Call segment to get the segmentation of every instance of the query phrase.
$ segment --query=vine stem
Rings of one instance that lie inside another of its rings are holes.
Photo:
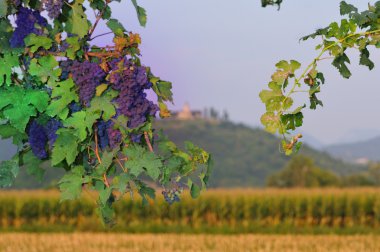
[[[144,136],[147,144],[150,151],[150,152],[154,152],[153,148],[151,143],[147,132],[144,132]]]
[[[112,30],[111,32],[108,32],[97,35],[92,38],[88,39],[91,41],[99,37],[111,34],[113,34]]]
[[[90,39],[91,41],[91,37],[96,28],[104,13],[104,12],[108,6],[108,5],[110,1],[108,0],[106,0],[106,3],[104,7],[98,14],[96,17],[96,20],[94,24],[88,34],[89,41]]]
[[[95,154],[98,160],[99,164],[103,163],[102,162],[101,157],[100,159],[99,153],[98,142],[97,129],[95,129]],[[110,185],[107,178],[106,173],[103,174],[103,178],[104,184],[107,186],[105,187],[110,187]]]

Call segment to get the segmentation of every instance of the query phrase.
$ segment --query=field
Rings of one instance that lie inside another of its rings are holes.
[[[111,230],[104,229],[100,223],[95,209],[96,205],[94,195],[86,195],[79,201],[59,203],[59,193],[55,191],[26,191],[22,192],[10,191],[0,193],[0,232],[14,231],[23,232],[106,232],[151,233],[187,233],[238,234],[249,233],[272,234],[380,234],[380,189],[367,189],[343,189],[277,190],[273,189],[259,190],[211,190],[205,193],[198,199],[194,200],[186,195],[181,202],[170,206],[158,194],[158,199],[146,207],[142,207],[141,202],[137,200],[124,199],[116,205],[117,225]]]
[[[148,234],[131,235],[123,234],[99,234],[85,233],[63,234],[32,234],[17,233],[13,234],[2,234],[0,237],[0,252],[70,252],[74,251],[89,252],[103,252],[107,251],[120,252],[145,252],[150,251],[175,252],[173,251],[184,252],[192,251],[197,252],[226,251],[282,252],[374,252],[380,251],[380,239],[376,236],[313,236],[267,235],[233,235],[229,236],[221,235],[164,235],[160,234],[156,235]]]

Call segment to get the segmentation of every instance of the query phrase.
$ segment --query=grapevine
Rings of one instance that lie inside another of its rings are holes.
[[[347,17],[339,22],[333,22],[328,26],[300,39],[303,41],[310,39],[320,38],[322,42],[315,47],[319,52],[317,57],[298,74],[297,71],[301,69],[302,65],[297,61],[293,60],[289,61],[282,60],[276,64],[277,71],[271,76],[271,80],[268,85],[269,90],[263,90],[260,94],[260,98],[266,107],[266,112],[261,116],[261,121],[267,131],[273,133],[277,133],[283,136],[282,144],[282,148],[285,153],[289,155],[301,148],[302,142],[300,142],[302,135],[293,132],[303,125],[303,111],[307,106],[314,111],[319,106],[323,106],[323,103],[317,96],[325,82],[324,74],[318,70],[318,63],[324,60],[332,60],[331,64],[337,69],[343,78],[351,78],[351,73],[348,66],[350,59],[347,54],[350,49],[359,51],[360,57],[359,64],[368,67],[370,71],[375,67],[374,63],[370,58],[370,47],[378,48],[380,44],[380,0],[373,5],[369,4],[367,10],[361,12],[354,6],[343,1],[340,4],[340,14]],[[295,105],[294,96],[298,93],[307,94],[308,106],[307,103]]]
[[[154,129],[152,124],[158,112],[162,119],[171,116],[166,104],[172,101],[172,84],[155,76],[149,68],[141,63],[139,46],[142,42],[139,35],[126,30],[118,20],[112,18],[110,4],[114,0],[92,0],[87,4],[82,0],[54,0],[18,1],[0,0],[0,137],[11,138],[18,147],[18,153],[9,161],[0,163],[0,187],[10,186],[17,176],[20,168],[41,178],[47,166],[65,169],[66,173],[58,183],[62,200],[71,200],[79,198],[83,190],[93,190],[98,194],[97,205],[99,214],[105,224],[112,225],[114,217],[113,204],[122,199],[124,194],[138,192],[144,204],[155,198],[155,188],[161,186],[166,200],[171,204],[179,200],[185,184],[194,198],[206,187],[211,171],[211,155],[187,141],[185,151],[180,149],[162,133]],[[101,47],[89,42],[103,34],[95,35],[99,22],[104,22],[113,36],[113,44]],[[141,25],[145,26],[147,20],[146,12],[135,0],[131,0]],[[157,95],[157,102],[150,100],[146,93],[150,89]],[[95,21],[91,22],[87,17],[88,11],[95,12]]]

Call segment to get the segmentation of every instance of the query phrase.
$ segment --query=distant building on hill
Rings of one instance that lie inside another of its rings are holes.
[[[172,117],[173,119],[184,120],[191,120],[200,119],[204,118],[202,112],[199,110],[191,110],[191,109],[188,103],[187,104],[186,102],[181,111],[176,111],[172,112]]]

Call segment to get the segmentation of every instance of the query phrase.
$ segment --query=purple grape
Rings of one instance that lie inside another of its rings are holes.
[[[57,136],[56,131],[62,127],[63,127],[62,123],[59,121],[53,118],[54,119],[50,119],[45,126],[45,131],[49,141],[50,147],[52,147],[55,142],[57,138]]]
[[[90,104],[90,102],[94,95],[96,91],[96,87],[100,85],[104,80],[106,74],[98,64],[87,61],[81,62],[77,61],[73,61],[71,66],[69,66],[69,71],[71,74],[74,81],[79,88],[79,97],[82,104],[88,107]]]
[[[59,14],[60,15],[63,4],[64,3],[63,0],[46,0],[45,3],[45,8],[48,13],[49,18],[54,19],[58,18]]]
[[[10,39],[10,43],[12,48],[23,47],[25,46],[24,40],[29,34],[33,33],[37,35],[43,35],[43,27],[47,27],[47,20],[41,16],[39,11],[35,11],[29,8],[21,7],[18,12],[15,22],[17,26],[15,30]]]
[[[32,151],[36,157],[41,158],[39,159],[44,159],[48,157],[48,154],[46,150],[46,145],[48,141],[48,137],[45,131],[45,128],[36,121],[34,120],[31,124],[28,131],[29,141]]]
[[[121,64],[120,60],[111,62],[110,65],[113,71],[110,78],[113,89],[118,90],[119,94],[115,101],[118,105],[118,110],[119,114],[127,116],[129,120],[127,127],[134,128],[146,122],[148,116],[154,116],[158,110],[157,105],[147,99],[147,96],[144,90],[151,88],[152,86],[148,79],[146,68],[142,66],[137,66],[129,60],[125,59]]]
[[[97,126],[98,132],[97,130],[99,140],[99,144],[98,144],[101,149],[105,149],[109,144],[109,142],[108,129],[111,123],[111,121],[106,122],[102,121],[101,121],[99,122],[98,122]]]

